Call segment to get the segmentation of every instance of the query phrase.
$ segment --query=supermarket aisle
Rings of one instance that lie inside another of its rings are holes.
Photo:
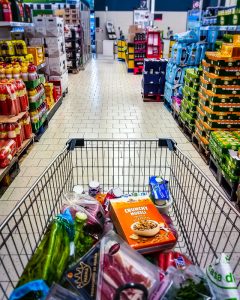
[[[141,76],[136,76],[127,73],[125,64],[116,61],[100,59],[98,60],[93,60],[87,65],[86,70],[81,72],[77,75],[70,75],[69,95],[64,99],[63,104],[57,112],[51,122],[48,129],[39,142],[35,143],[30,153],[23,161],[21,165],[21,172],[2,197],[0,202],[1,222],[7,214],[8,215],[17,202],[25,194],[45,168],[51,161],[63,148],[66,142],[70,138],[124,138],[122,139],[169,137],[175,139],[182,150],[191,157],[204,171],[208,175],[212,178],[211,173],[191,144],[186,139],[177,126],[171,115],[161,103],[143,103],[140,92],[141,86]]]

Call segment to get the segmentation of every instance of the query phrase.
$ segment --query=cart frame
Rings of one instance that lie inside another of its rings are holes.
[[[88,184],[92,179],[99,181],[104,191],[117,186],[123,189],[124,193],[129,193],[149,191],[148,181],[150,176],[159,175],[169,181],[168,185],[173,201],[173,205],[170,211],[170,215],[179,233],[179,237],[176,250],[183,252],[196,264],[204,268],[213,261],[223,252],[229,255],[232,267],[239,287],[240,281],[240,214],[234,206],[218,189],[194,163],[194,162],[181,151],[173,140],[169,139],[147,140],[109,140],[105,139],[97,140],[71,139],[63,150],[46,169],[27,193],[19,202],[12,212],[4,221],[0,227],[0,299],[8,299],[11,292],[16,285],[27,263],[38,246],[52,218],[60,212],[64,193],[73,189],[74,185],[81,184],[84,190],[88,189]]]

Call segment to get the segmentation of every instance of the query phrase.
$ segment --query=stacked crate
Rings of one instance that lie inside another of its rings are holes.
[[[181,104],[181,108],[179,116],[181,121],[188,127],[191,132],[195,132],[195,122],[197,114],[198,97],[198,93],[200,85],[200,77],[202,74],[202,69],[200,68],[190,68],[192,69],[187,69],[184,77],[183,98]]]
[[[127,46],[127,50],[126,61],[128,72],[133,72],[134,68],[134,43],[128,43]]]
[[[168,61],[164,59],[145,59],[144,63],[143,82],[142,87],[143,85],[143,95],[145,99],[149,97],[154,97],[156,101],[160,101],[161,98],[164,92],[165,82],[166,69],[167,63]]]
[[[219,53],[208,52],[206,54],[207,58],[203,62],[203,75],[200,79],[201,84],[199,92],[199,104],[197,109],[196,136],[203,142],[205,146],[208,146],[211,132],[217,130],[236,130],[240,129],[240,81],[239,77],[240,67],[240,60],[236,57],[222,57],[220,52]],[[235,53],[238,51],[235,48]]]
[[[221,168],[224,174],[232,183],[239,182],[240,176],[240,157],[238,156],[238,152],[240,149],[240,131],[216,131],[211,133],[209,144],[210,151],[213,158],[217,161]]]
[[[117,44],[118,48],[118,60],[123,61],[125,61],[126,57],[126,52],[127,42],[124,40],[118,40]]]
[[[237,190],[240,180],[240,131],[215,131],[211,133],[209,143],[209,148],[211,153],[210,162],[210,168],[215,177],[218,182],[229,196],[230,200],[234,201],[237,200]]]

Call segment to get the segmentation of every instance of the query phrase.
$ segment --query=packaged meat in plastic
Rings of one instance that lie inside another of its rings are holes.
[[[96,200],[90,196],[82,194],[78,194],[74,192],[69,192],[64,195],[62,211],[63,212],[68,208],[69,208],[73,218],[75,218],[76,213],[80,211],[86,213],[88,217],[88,219],[86,227],[87,232],[91,234],[96,234],[98,235],[103,233],[105,220],[105,214],[101,204]]]
[[[149,262],[141,255],[134,250],[114,232],[110,231],[83,257],[74,265],[71,265],[64,277],[64,285],[65,287],[82,296],[87,300],[94,299],[103,300],[128,299],[135,300],[142,299],[155,300],[159,299],[157,293],[161,285],[160,278],[162,275],[160,269]]]
[[[233,273],[230,264],[230,260],[229,258],[225,253],[221,254],[220,258],[216,260],[216,262],[210,265],[206,268],[206,272],[209,284],[213,290],[215,297],[215,299],[227,300],[228,299],[235,300],[239,300],[240,298],[240,293],[238,289],[235,277]]]
[[[214,299],[213,293],[211,288],[208,284],[206,276],[198,266],[190,265],[184,270],[173,268],[175,267],[170,267],[166,270],[168,275],[164,278],[162,286],[166,287],[165,288],[164,296],[159,299],[163,300],[172,300],[176,299],[181,300],[207,300]]]

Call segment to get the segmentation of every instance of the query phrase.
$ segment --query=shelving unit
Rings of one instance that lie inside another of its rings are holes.
[[[146,57],[149,58],[154,58],[159,59],[162,55],[162,50],[163,50],[161,38],[160,33],[159,31],[148,31],[147,36],[147,46]]]
[[[0,21],[0,27],[33,27],[34,25],[33,23],[29,23],[17,22],[10,22]]]

